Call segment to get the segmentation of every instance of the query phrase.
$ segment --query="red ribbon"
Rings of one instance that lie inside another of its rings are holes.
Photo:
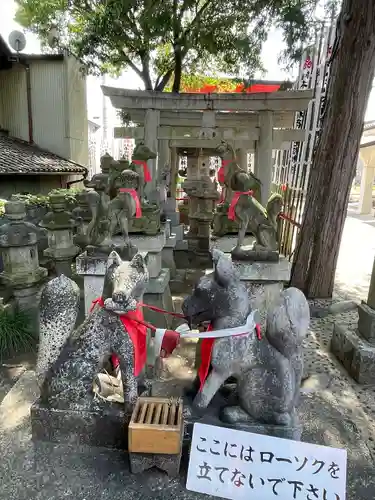
[[[144,179],[146,183],[151,181],[151,176],[150,172],[148,168],[147,161],[141,160],[132,160],[132,162],[133,164],[143,166]]]
[[[222,165],[219,169],[217,173],[218,182],[221,184],[224,184],[225,182],[225,178],[224,165]]]
[[[119,191],[122,192],[129,193],[134,200],[136,205],[136,210],[135,217],[138,218],[142,217],[142,213],[140,201],[137,193],[135,189],[127,188],[120,188]]]
[[[234,192],[233,195],[228,211],[228,219],[232,220],[234,221],[236,216],[235,215],[235,208],[241,195],[248,195],[253,196],[253,192],[254,191],[251,190],[244,192]]]
[[[232,158],[234,159],[226,160],[222,160],[222,167],[224,167],[233,162],[237,162],[236,158]]]
[[[119,317],[132,341],[134,349],[134,375],[137,376],[142,371],[147,359],[146,333],[147,328],[155,329],[155,327],[145,322],[143,318],[142,307],[146,307],[154,311],[170,315],[176,317],[185,318],[184,314],[173,313],[160,308],[139,302],[136,311],[131,311]],[[198,371],[198,375],[200,382],[200,391],[202,390],[210,369],[213,345],[216,338],[207,338],[202,340],[201,347],[201,363]],[[180,337],[179,333],[173,330],[166,330],[162,342],[161,349],[164,357],[169,356],[178,345]],[[100,297],[91,303],[90,314],[97,303],[104,308],[104,300]],[[114,367],[119,366],[119,359],[116,354],[112,354],[111,361]],[[256,324],[255,329],[258,340],[261,340],[260,324]],[[209,325],[206,331],[212,331],[212,325]],[[242,334],[237,336],[248,335]]]
[[[141,307],[137,307],[136,311],[131,311],[123,315],[120,315],[119,318],[132,341],[134,354],[134,375],[138,376],[141,372],[146,362],[147,356],[147,324],[144,323],[143,318],[143,313]],[[98,304],[102,307],[104,307],[104,299],[101,297],[92,302],[90,313],[96,304]],[[112,354],[111,361],[114,367],[118,366],[119,362],[118,356],[116,354]]]
[[[278,217],[284,220],[285,220],[298,228],[301,228],[301,224],[296,221],[290,217],[283,213],[279,213]]]

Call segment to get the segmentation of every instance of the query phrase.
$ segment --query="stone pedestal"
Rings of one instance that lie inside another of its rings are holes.
[[[351,325],[335,323],[330,347],[332,352],[343,365],[352,377],[359,383],[373,385],[375,384],[375,259],[374,261],[367,303],[363,302],[358,306],[358,313],[359,315],[358,324],[354,323]]]
[[[106,272],[107,256],[103,255],[88,255],[87,252],[84,252],[78,256],[76,260],[76,271],[78,275],[83,276],[84,282],[84,291],[85,317],[89,314],[91,306],[93,301],[101,296],[103,288],[105,272]]]
[[[43,405],[39,399],[31,406],[30,414],[32,433],[32,438],[34,442],[41,441],[56,443],[88,445],[92,446],[101,447],[116,448],[126,450],[128,438],[127,427],[131,417],[131,413],[126,413],[121,405],[110,404],[103,406],[103,411],[71,410],[61,410]]]
[[[226,236],[211,238],[211,248],[216,248],[225,253],[230,254],[234,247],[236,246],[238,237],[237,235],[226,235]],[[246,236],[244,242],[244,246],[248,246],[252,244],[256,239],[252,236]]]
[[[162,267],[162,251],[168,241],[164,230],[155,236],[137,235],[132,235],[131,240],[133,244],[137,247],[140,252],[147,252],[147,266],[149,273],[149,283],[144,296],[144,303],[153,306],[173,312],[173,302],[169,286],[170,274],[170,270]],[[168,328],[171,326],[172,316],[167,315],[150,310],[145,307],[143,310],[145,320],[150,323],[159,328]]]
[[[168,227],[168,231],[166,231],[166,241],[165,245],[162,250],[162,267],[170,270],[170,278],[174,278],[176,274],[176,266],[174,256],[174,250],[176,246],[177,240],[176,236],[173,232],[173,227],[171,227],[171,222],[168,218],[166,228]]]
[[[281,256],[279,262],[249,262],[232,260],[240,275],[241,279],[245,284],[248,290],[251,305],[253,309],[258,309],[262,316],[284,288],[285,283],[289,282],[291,270],[291,263],[286,259]]]

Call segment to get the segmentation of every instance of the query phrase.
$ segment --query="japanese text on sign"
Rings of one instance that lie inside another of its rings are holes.
[[[345,500],[347,451],[333,448],[230,429],[196,423],[194,427],[190,456],[187,484],[186,489],[233,500],[248,500],[252,492],[258,500],[270,500],[275,496],[279,500]]]

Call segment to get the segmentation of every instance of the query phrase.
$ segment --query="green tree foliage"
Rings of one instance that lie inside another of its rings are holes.
[[[272,23],[283,28],[289,56],[298,56],[301,43],[308,40],[316,0],[73,0],[17,0],[18,8],[16,19],[21,25],[39,34],[46,41],[51,27],[58,27],[63,43],[79,58],[84,62],[89,72],[94,73],[111,72],[118,73],[129,67],[142,79],[146,90],[163,90],[173,77],[172,91],[180,91],[182,72],[207,74],[210,69],[245,79],[251,78],[256,70],[261,69],[260,52]]]

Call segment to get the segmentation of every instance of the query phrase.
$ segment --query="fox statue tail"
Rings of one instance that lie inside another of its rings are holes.
[[[39,345],[36,370],[39,386],[41,386],[47,372],[53,363],[57,360],[62,348],[70,336],[74,329],[79,311],[80,295],[80,289],[76,283],[64,275],[60,275],[47,283],[42,292],[40,304],[40,324]]]

